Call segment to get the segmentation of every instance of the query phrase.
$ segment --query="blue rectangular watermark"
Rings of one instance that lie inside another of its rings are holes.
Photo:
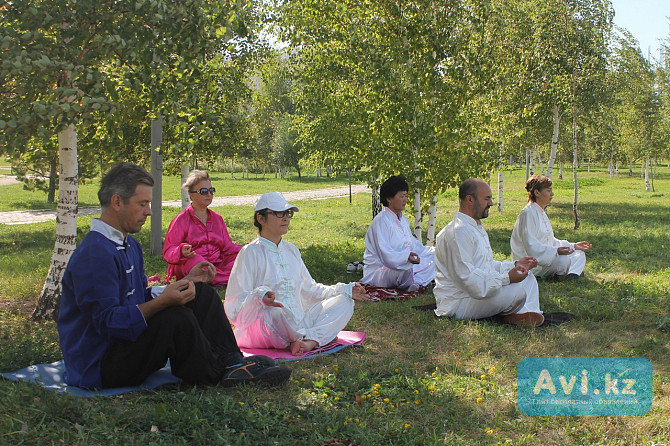
[[[518,407],[524,414],[531,415],[643,415],[652,408],[652,365],[648,359],[640,357],[528,357],[519,362],[517,373],[518,395]]]

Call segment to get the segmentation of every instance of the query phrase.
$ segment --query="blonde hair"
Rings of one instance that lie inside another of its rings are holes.
[[[209,180],[211,181],[208,172],[204,170],[192,170],[189,175],[181,187],[183,189],[188,191],[193,185],[197,184],[202,181]]]

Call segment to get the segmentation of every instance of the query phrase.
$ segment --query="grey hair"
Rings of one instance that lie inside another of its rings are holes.
[[[150,174],[141,166],[127,162],[123,162],[117,164],[108,171],[103,177],[101,181],[101,186],[98,192],[98,196],[101,207],[107,207],[110,203],[112,196],[116,194],[120,196],[126,205],[132,196],[136,194],[136,189],[139,184],[144,184],[153,187],[154,181]]]

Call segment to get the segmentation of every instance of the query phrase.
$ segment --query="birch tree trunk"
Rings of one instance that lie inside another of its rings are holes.
[[[420,241],[422,240],[422,224],[421,201],[421,192],[419,188],[419,184],[420,178],[418,174],[418,167],[415,162],[415,172],[414,195],[414,199],[413,203],[414,207],[414,225],[413,232],[415,237]],[[416,151],[414,151],[415,158],[417,155]]]
[[[564,163],[561,161],[559,164],[559,179],[563,180],[563,171]]]
[[[431,200],[431,205],[428,211],[429,220],[428,224],[427,233],[427,237],[426,246],[434,246],[435,236],[436,214],[436,210],[437,196],[433,196]]]
[[[59,184],[59,195],[57,209],[57,222],[55,242],[49,270],[40,296],[31,317],[32,321],[51,320],[57,320],[58,316],[61,293],[61,280],[70,257],[76,246],[78,201],[78,172],[77,149],[77,135],[75,126],[71,125],[58,133],[60,169]]]
[[[540,150],[539,152],[539,147],[536,146],[535,149],[537,157],[537,166],[540,166],[541,173],[544,174],[544,166],[542,162],[541,155]]]
[[[234,156],[231,156],[231,179],[234,179]]]
[[[181,189],[181,209],[183,210],[187,208],[190,202],[189,197],[188,191],[182,188]],[[181,184],[184,184],[190,172],[190,168],[187,162],[181,165]]]
[[[382,211],[382,205],[380,201],[379,192],[379,188],[380,186],[378,180],[373,180],[371,187],[372,191],[371,197],[372,201],[371,206],[372,220]]]
[[[529,178],[530,166],[530,152],[529,148],[526,148],[526,154],[525,158],[526,164],[526,182],[527,182]]]
[[[644,172],[645,184],[645,189],[646,193],[651,191],[649,175],[649,167],[650,161],[648,155],[645,160],[645,168]]]
[[[560,122],[561,117],[558,105],[554,103],[553,110],[553,120],[554,124],[553,128],[551,144],[551,149],[549,158],[547,166],[547,175],[550,179],[552,175],[553,166],[554,166],[557,153],[558,139],[559,136]]]
[[[610,178],[613,178],[614,172],[614,164],[612,158],[610,158],[608,165],[608,171]]]
[[[530,173],[531,175],[535,175],[535,149],[533,148],[534,149],[530,151]]]
[[[497,205],[498,211],[502,213],[503,211],[503,192],[504,188],[503,177],[503,172],[501,169],[498,174],[498,192],[497,201],[498,201]]]
[[[654,159],[651,159],[651,173],[650,178],[651,176],[651,192],[655,192],[655,189],[654,182],[656,170],[657,162],[656,158],[652,158]]]
[[[578,167],[577,138],[577,115],[576,106],[573,102],[573,175],[574,189],[573,212],[575,221],[574,228],[576,230],[578,230],[580,226],[580,220],[578,210]]]

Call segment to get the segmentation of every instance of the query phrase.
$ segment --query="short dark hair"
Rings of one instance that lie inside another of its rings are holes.
[[[403,175],[397,176],[392,176],[387,179],[381,186],[380,191],[380,199],[383,206],[388,206],[387,198],[393,198],[398,192],[403,191],[409,191],[409,186],[405,179]]]
[[[269,209],[261,209],[263,210],[255,211],[254,213],[253,222],[254,226],[258,228],[259,233],[260,233],[262,229],[262,225],[258,222],[257,217],[257,215],[260,215],[267,219],[267,216]]]
[[[525,187],[528,193],[528,201],[536,202],[536,197],[534,196],[533,191],[537,191],[540,192],[544,189],[552,186],[552,180],[544,174],[535,174],[530,177],[527,181]]]
[[[123,162],[115,165],[104,175],[101,181],[101,186],[98,192],[98,196],[101,207],[105,207],[109,205],[113,195],[117,194],[122,198],[123,202],[127,204],[131,198],[136,192],[137,185],[141,184],[145,184],[153,187],[154,181],[150,174],[142,167],[132,163],[127,162]]]
[[[460,202],[464,201],[467,196],[470,195],[476,198],[476,194],[478,186],[480,180],[476,178],[469,178],[463,182],[459,188],[459,200]]]

